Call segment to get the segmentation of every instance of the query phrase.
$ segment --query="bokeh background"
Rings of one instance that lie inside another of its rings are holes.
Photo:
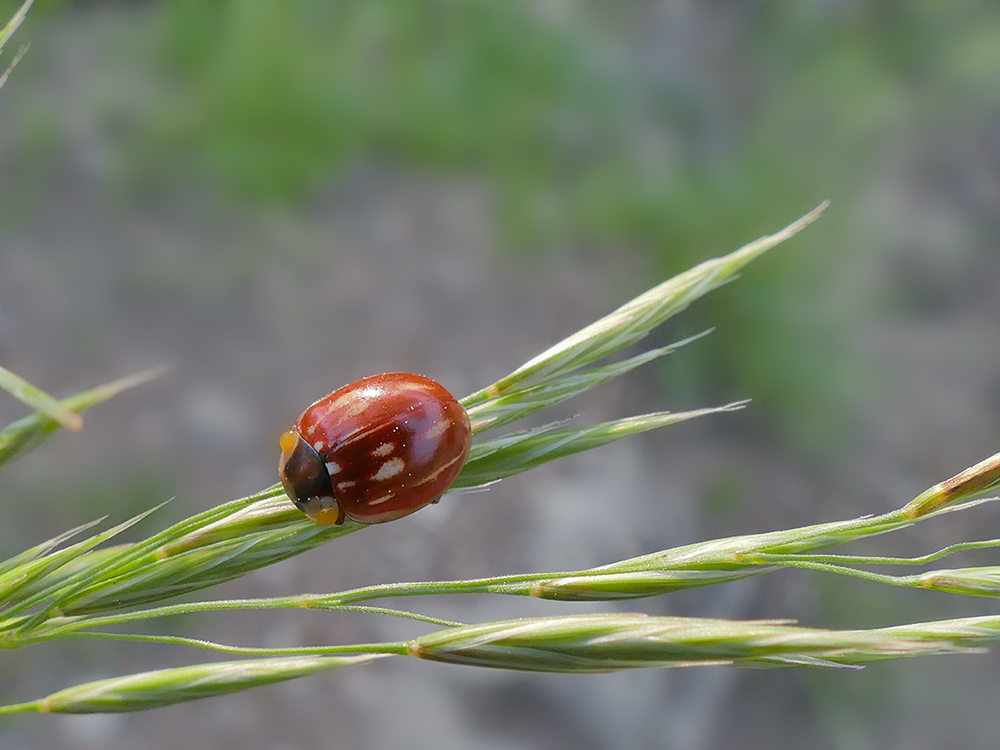
[[[991,2],[629,2],[463,0],[38,2],[15,39],[33,45],[0,94],[0,362],[60,395],[167,360],[169,376],[88,413],[83,435],[61,435],[0,474],[3,556],[101,515],[117,521],[173,497],[139,533],[274,482],[277,434],[311,400],[359,376],[392,369],[424,371],[461,395],[490,382],[548,345],[675,272],[777,229],[825,199],[833,202],[822,220],[655,334],[661,344],[714,325],[713,335],[574,404],[565,413],[589,420],[753,398],[747,411],[678,426],[513,478],[484,493],[459,495],[404,520],[358,534],[215,590],[216,597],[327,591],[384,581],[574,569],[693,541],[885,511],[1000,448],[1000,9]],[[129,716],[10,718],[0,723],[0,746],[6,749],[239,747],[243,750],[318,748],[679,748],[995,748],[999,659],[993,654],[876,665],[861,672],[743,671],[718,668],[595,676],[532,676],[392,660],[216,700]],[[649,612],[742,618],[791,617],[814,626],[865,627],[997,611],[994,604],[793,572],[629,605]],[[22,701],[80,681],[200,658],[181,649],[116,646],[80,641],[2,654],[0,699]],[[414,626],[356,615],[268,612],[183,619],[148,626],[244,644],[293,645],[401,638]],[[985,509],[876,541],[885,554],[920,554],[958,540],[998,536],[1000,512]],[[466,597],[416,603],[424,612],[471,621],[597,608]],[[23,416],[21,405],[0,398],[0,423]]]

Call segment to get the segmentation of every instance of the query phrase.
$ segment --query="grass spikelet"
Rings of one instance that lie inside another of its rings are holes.
[[[260,686],[311,675],[341,666],[356,664],[385,656],[379,653],[344,657],[328,656],[283,657],[210,663],[159,670],[89,682],[54,693],[40,700],[0,708],[0,713],[36,712],[45,713],[118,713],[140,711],[228,694]]]

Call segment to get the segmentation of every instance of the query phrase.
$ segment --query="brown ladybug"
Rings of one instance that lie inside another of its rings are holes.
[[[292,428],[281,435],[279,473],[288,496],[311,520],[323,525],[344,523],[345,516],[364,524],[382,523],[403,517],[438,499],[456,479],[465,463],[471,443],[471,428],[467,412],[451,393],[434,380],[413,373],[384,373],[353,382],[316,401],[299,416]]]

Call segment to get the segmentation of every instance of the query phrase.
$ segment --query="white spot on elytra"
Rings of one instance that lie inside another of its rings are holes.
[[[342,491],[346,489],[350,488],[356,485],[356,481],[345,481],[337,484],[335,489]]]
[[[371,478],[375,481],[383,481],[395,476],[402,472],[405,468],[405,461],[400,458],[394,458],[388,460],[381,465],[378,470]]]
[[[371,404],[367,401],[359,399],[354,399],[349,405],[342,418],[347,419],[351,419],[359,416],[367,410]]]
[[[391,442],[383,443],[377,448],[372,451],[372,455],[378,457],[385,457],[392,453],[395,448],[395,444]]]
[[[394,493],[390,492],[376,499],[368,501],[366,505],[377,505],[382,504],[390,500],[394,497]]]
[[[328,472],[331,476],[340,472],[341,468],[339,464],[334,461],[326,462],[326,468]]]
[[[438,421],[428,430],[424,433],[423,437],[429,439],[434,439],[440,437],[447,429],[451,427],[452,423],[451,419],[443,419]]]
[[[441,473],[448,469],[456,462],[463,458],[463,455],[458,455],[446,464],[439,466],[436,470],[414,485],[415,486],[435,481],[439,477]]]
[[[335,411],[343,410],[342,418],[353,418],[358,416],[370,407],[373,399],[378,395],[378,389],[367,388],[359,392],[349,392],[342,395],[327,405],[322,418],[326,418]]]
[[[313,447],[319,452],[325,451],[327,447],[326,443],[323,441],[318,441]]]

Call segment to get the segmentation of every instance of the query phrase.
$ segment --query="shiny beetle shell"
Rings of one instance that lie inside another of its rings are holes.
[[[456,479],[466,460],[471,442],[471,428],[466,410],[442,385],[424,376],[408,373],[384,373],[353,382],[316,401],[299,416],[292,429],[281,435],[279,473],[287,494],[306,515],[319,524],[343,523],[345,516],[366,525],[399,519],[437,500]]]

